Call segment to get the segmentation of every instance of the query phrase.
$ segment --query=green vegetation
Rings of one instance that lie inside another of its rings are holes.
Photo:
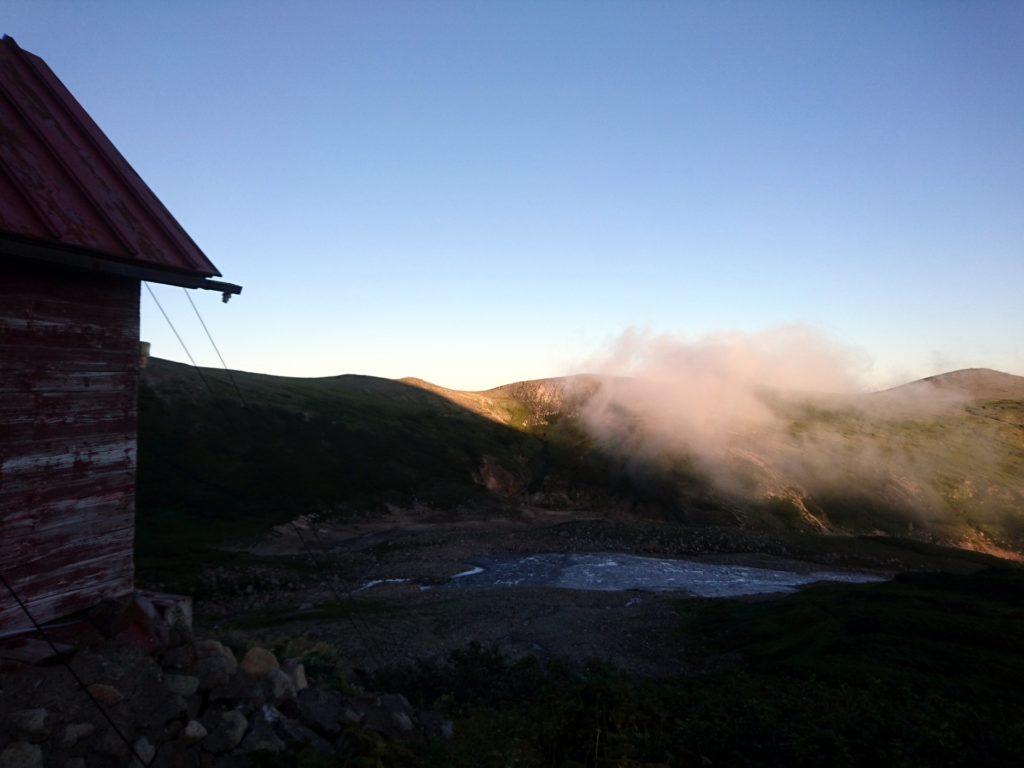
[[[259,587],[262,570],[303,584],[318,567],[306,557],[261,557],[231,549],[301,515],[348,520],[381,515],[390,506],[500,513],[531,497],[591,510],[614,505],[652,521],[578,520],[563,523],[570,538],[586,541],[629,541],[659,551],[707,533],[717,551],[742,551],[737,528],[786,532],[786,536],[750,536],[766,552],[836,564],[951,570],[958,574],[905,574],[886,584],[816,586],[785,598],[757,601],[679,601],[678,654],[694,673],[676,680],[636,679],[607,664],[579,667],[506,657],[475,645],[441,663],[389,669],[358,682],[370,690],[400,691],[420,709],[438,708],[456,721],[456,737],[448,743],[400,745],[357,729],[350,733],[343,760],[328,765],[312,754],[294,754],[275,763],[298,766],[412,766],[630,768],[662,766],[861,765],[1018,765],[1024,742],[1024,570],[993,570],[990,555],[944,549],[932,542],[975,536],[980,543],[1024,541],[1021,480],[1024,476],[1024,400],[990,399],[940,413],[893,416],[845,404],[811,406],[776,403],[785,417],[788,447],[799,449],[805,487],[742,502],[718,493],[680,456],[643,460],[600,453],[572,413],[543,413],[508,394],[443,393],[418,384],[355,376],[304,380],[235,373],[244,405],[221,372],[205,371],[217,395],[213,397],[187,366],[153,360],[141,388],[137,550],[142,578],[194,594],[205,588],[200,575],[214,568],[220,594]],[[297,612],[292,605],[273,605],[227,621],[225,630],[236,633],[315,620],[328,624],[392,609],[389,604],[363,600]],[[336,648],[300,640],[281,640],[280,654],[299,657],[323,684],[355,692]],[[823,536],[807,524],[809,514],[846,533],[884,531],[884,536]]]
[[[418,706],[439,706],[456,719],[456,738],[446,746],[435,745],[418,756],[421,765],[484,766],[727,766],[812,765],[855,766],[1018,765],[1024,746],[1024,576],[1021,570],[986,570],[973,575],[923,574],[898,576],[895,582],[875,585],[823,585],[780,599],[761,602],[681,601],[680,646],[700,673],[675,681],[633,680],[609,667],[595,665],[583,670],[541,665],[532,659],[513,662],[478,646],[452,656],[447,664],[392,670],[370,681],[375,687],[406,692]]]
[[[223,372],[205,370],[204,375],[217,396],[210,395],[196,371],[184,365],[152,359],[139,394],[138,552],[140,567],[153,582],[168,579],[189,560],[213,564],[238,557],[216,551],[266,533],[272,527],[304,515],[343,519],[378,514],[389,505],[452,509],[467,507],[496,509],[521,500],[526,492],[558,490],[564,498],[582,496],[607,498],[641,496],[644,489],[609,459],[594,452],[578,430],[562,429],[557,435],[545,436],[505,426],[413,384],[362,376],[297,379],[233,372],[245,403],[236,394]],[[484,474],[488,466],[499,467],[498,491],[488,491]]]
[[[167,560],[167,552],[215,564],[225,556],[215,550],[263,535],[273,526],[306,515],[343,519],[376,516],[389,507],[498,512],[525,502],[592,510],[616,508],[654,519],[777,531],[826,530],[860,533],[876,532],[1009,549],[1024,547],[1024,400],[979,400],[962,407],[930,412],[866,407],[867,400],[812,404],[768,398],[789,429],[782,445],[750,439],[732,474],[748,493],[729,495],[706,480],[694,463],[679,455],[637,457],[599,450],[573,413],[534,403],[528,382],[487,393],[455,393],[412,380],[397,381],[361,376],[298,379],[234,372],[244,405],[223,371],[205,370],[204,376],[216,394],[210,395],[195,369],[152,359],[141,386],[138,498],[139,567],[155,580],[181,566]]]

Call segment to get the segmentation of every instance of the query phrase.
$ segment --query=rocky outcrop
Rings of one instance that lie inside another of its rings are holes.
[[[268,648],[249,648],[239,664],[231,648],[211,639],[168,647],[172,632],[124,631],[123,623],[111,622],[119,627],[110,638],[74,652],[67,660],[113,723],[108,721],[65,668],[59,665],[21,666],[0,672],[0,768],[32,768],[52,765],[82,768],[124,766],[242,766],[293,750],[330,756],[343,749],[355,730],[386,740],[421,740],[449,737],[452,725],[435,712],[417,712],[402,695],[349,695],[316,686],[299,659],[279,659]],[[132,608],[133,614],[145,616],[145,624],[159,620],[145,611]],[[152,638],[166,638],[154,647]]]

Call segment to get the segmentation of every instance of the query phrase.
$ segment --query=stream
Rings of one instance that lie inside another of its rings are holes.
[[[475,567],[452,577],[442,588],[519,587],[550,587],[581,590],[606,591],[642,590],[647,591],[677,591],[701,597],[729,597],[745,595],[791,592],[807,584],[823,581],[861,583],[886,581],[888,577],[874,573],[827,570],[796,572],[790,570],[705,562],[694,560],[657,558],[614,554],[540,554],[524,556],[494,556],[477,558],[469,562]]]

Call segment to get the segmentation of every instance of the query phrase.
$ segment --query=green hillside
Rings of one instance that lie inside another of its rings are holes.
[[[195,368],[153,358],[147,367],[140,390],[139,523],[142,532],[159,528],[162,537],[177,529],[196,530],[199,523],[204,541],[236,540],[265,532],[271,526],[307,514],[346,519],[377,515],[391,505],[449,510],[472,507],[477,512],[523,501],[529,492],[558,487],[561,499],[583,498],[597,490],[612,491],[605,462],[595,453],[514,428],[461,406],[419,385],[360,375],[302,379],[233,372],[239,396],[223,371],[203,369],[208,388]],[[506,418],[524,413],[520,405],[508,400]]]
[[[786,427],[782,439],[746,439],[728,462],[741,487],[725,490],[709,481],[690,457],[679,455],[636,456],[618,446],[595,446],[578,419],[579,407],[601,382],[593,377],[522,382],[481,393],[457,392],[412,379],[397,381],[357,375],[303,379],[234,372],[240,397],[224,371],[194,368],[153,358],[146,369],[140,393],[139,514],[140,541],[201,532],[204,542],[239,541],[306,513],[348,520],[381,515],[389,505],[458,514],[500,514],[524,505],[622,513],[694,523],[737,525],[754,529],[909,535],[992,551],[1021,550],[1024,537],[1024,399],[974,397],[971,387],[985,394],[1014,394],[1020,379],[1006,374],[959,376],[941,386],[959,386],[956,405],[938,410],[911,407],[922,401],[914,387],[934,387],[926,381],[911,385],[894,401],[891,393],[815,404],[778,398],[772,403]]]

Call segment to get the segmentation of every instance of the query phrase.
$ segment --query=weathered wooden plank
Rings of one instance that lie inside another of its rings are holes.
[[[84,536],[81,527],[62,532],[47,531],[44,536],[27,538],[7,539],[0,546],[0,565],[9,581],[16,586],[31,580],[35,590],[62,583],[69,573],[77,573],[79,569],[91,570],[94,561],[116,555],[130,556],[134,535],[134,527],[130,526],[107,531],[98,531]]]
[[[91,392],[7,392],[0,400],[0,424],[30,424],[56,418],[67,418],[74,417],[81,413],[92,413],[105,411],[125,418],[135,411],[135,392],[131,389],[126,390],[122,388]]]
[[[135,410],[136,399],[133,392],[113,390],[91,393],[87,395],[48,392],[26,393],[22,392],[8,393],[0,400],[0,423],[10,426],[38,423],[42,424],[68,420],[73,424],[80,416],[95,415],[123,418],[128,418]]]
[[[45,377],[63,374],[99,372],[130,373],[139,369],[138,349],[100,349],[82,350],[70,347],[27,345],[12,347],[0,344],[0,378],[19,377],[27,375]]]
[[[0,567],[42,622],[87,607],[102,597],[130,591],[133,577],[134,479],[136,459],[136,396],[139,364],[138,343],[139,281],[6,261],[0,287]],[[6,595],[0,595],[0,633],[25,624]]]
[[[97,304],[95,293],[77,291],[69,296],[55,297],[49,288],[45,290],[33,289],[12,290],[12,281],[5,279],[0,292],[0,303],[4,317],[17,317],[47,319],[78,317],[85,311],[92,319],[119,320],[123,326],[130,325],[136,309],[129,294],[117,295],[116,300]]]
[[[6,536],[0,543],[0,553],[5,552],[4,547],[16,545],[18,539],[44,535],[70,535],[78,532],[86,536],[96,533],[103,533],[131,526],[134,514],[134,498],[127,492],[120,490],[81,500],[61,499],[47,504],[35,505],[30,508],[14,509],[5,518],[4,525]]]
[[[74,590],[49,594],[28,599],[28,607],[36,621],[43,622],[89,608],[103,599],[117,597],[131,593],[133,585],[133,572],[128,570],[106,580],[80,583]],[[0,628],[0,635],[7,634],[29,628],[30,624],[17,605],[4,590],[0,588]]]
[[[116,467],[101,471],[96,471],[75,477],[70,471],[62,475],[55,475],[50,482],[40,483],[31,477],[13,477],[0,484],[0,507],[5,513],[22,507],[48,504],[63,499],[71,500],[84,499],[107,493],[129,491],[134,493],[133,469],[129,470],[123,467]]]
[[[19,424],[9,425],[1,434],[8,440],[11,451],[30,452],[34,444],[50,442],[56,445],[61,441],[67,443],[71,441],[76,442],[103,434],[112,436],[123,435],[135,435],[136,421],[134,414],[128,415],[102,414],[96,413],[51,420],[34,424]]]
[[[79,441],[74,450],[64,452],[46,451],[35,453],[27,453],[5,457],[0,471],[6,476],[10,475],[27,474],[33,475],[71,469],[78,474],[106,467],[122,466],[127,469],[135,465],[136,444],[134,440],[115,438],[107,440],[105,436],[96,439]]]
[[[133,391],[137,379],[136,369],[121,371],[105,371],[57,370],[52,367],[29,370],[20,367],[17,371],[0,360],[0,394],[19,392],[61,392],[69,394],[80,394],[113,390]]]
[[[131,336],[115,329],[110,329],[105,332],[88,328],[80,329],[57,323],[49,324],[3,321],[0,324],[0,343],[6,346],[22,346],[37,345],[70,347],[82,349],[106,350],[124,348]]]

